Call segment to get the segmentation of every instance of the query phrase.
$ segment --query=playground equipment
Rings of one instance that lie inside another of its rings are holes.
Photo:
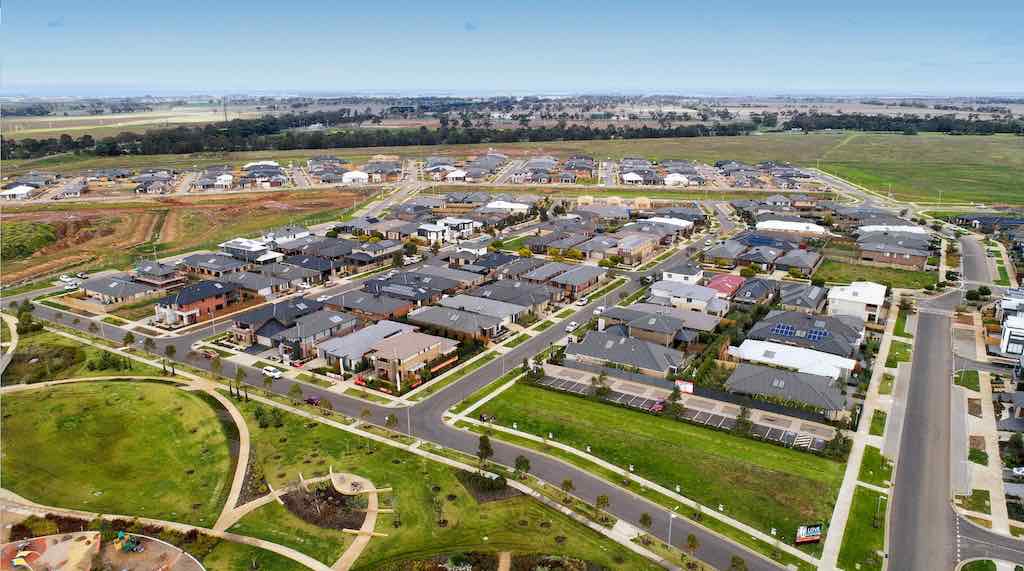
[[[13,569],[23,568],[32,571],[33,567],[29,563],[27,558],[31,555],[40,555],[34,551],[23,550],[18,552],[12,560],[11,558],[10,564]]]
[[[140,553],[146,549],[137,538],[119,530],[117,538],[114,543],[115,547],[126,553]]]

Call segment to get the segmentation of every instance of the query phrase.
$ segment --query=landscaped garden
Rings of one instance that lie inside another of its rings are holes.
[[[622,468],[633,465],[637,474],[672,489],[678,484],[684,494],[707,506],[723,505],[725,513],[764,530],[776,527],[782,537],[792,537],[798,525],[809,520],[829,518],[844,469],[843,464],[817,456],[714,430],[527,385],[520,383],[503,392],[479,409],[483,414],[495,416],[497,423],[508,426],[516,422],[520,430],[545,437],[551,432],[555,440],[581,450],[590,445],[593,454]],[[766,487],[773,490],[773,494],[764,494]],[[495,438],[504,438],[504,434],[496,433]]]
[[[54,386],[4,395],[2,429],[4,486],[16,493],[41,504],[105,513],[135,515],[207,526],[213,525],[228,493],[233,466],[228,440],[235,437],[233,429],[219,423],[215,407],[201,396],[160,382],[101,381]]]

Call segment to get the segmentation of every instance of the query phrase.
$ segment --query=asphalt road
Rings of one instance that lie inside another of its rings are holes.
[[[961,257],[961,261],[963,269],[963,278],[967,283],[988,284],[991,286],[991,278],[984,246],[978,240],[972,236],[965,236],[960,239]]]

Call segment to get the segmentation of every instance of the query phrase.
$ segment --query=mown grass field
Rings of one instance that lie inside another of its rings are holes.
[[[2,429],[4,487],[40,504],[105,513],[135,515],[212,527],[228,492],[233,466],[227,439],[234,438],[219,421],[213,407],[200,396],[162,383],[104,382],[72,384],[9,394],[4,397]]]
[[[864,279],[869,276],[872,281],[886,284],[894,288],[921,289],[929,285],[934,285],[938,280],[935,272],[913,271],[894,268],[868,266],[860,264],[844,262],[826,258],[812,276],[828,283],[845,284]]]
[[[981,136],[955,136],[928,133],[915,136],[881,133],[837,132],[804,134],[768,134],[756,136],[519,143],[498,146],[498,150],[520,155],[537,153],[567,156],[576,153],[588,154],[598,159],[619,159],[627,155],[638,155],[656,159],[676,158],[710,162],[726,159],[754,162],[769,160],[790,162],[809,167],[820,166],[824,170],[880,192],[892,191],[896,199],[938,203],[938,193],[941,189],[943,202],[970,202],[1024,204],[1024,198],[1019,191],[1019,181],[1024,169],[1024,138],[1007,135]],[[434,154],[468,155],[484,151],[495,145],[472,145],[383,147],[319,150],[270,151],[117,157],[98,157],[69,155],[28,161],[4,161],[0,166],[6,172],[15,174],[32,169],[66,171],[118,166],[187,168],[225,163],[238,164],[253,160],[303,161],[312,156],[326,152],[360,163],[375,154],[396,154],[406,157],[424,157]]]
[[[516,421],[520,430],[539,435],[553,434],[556,440],[582,450],[589,444],[596,456],[623,467],[633,464],[637,473],[670,489],[680,484],[683,494],[707,506],[723,505],[727,514],[763,530],[777,528],[781,537],[792,537],[798,525],[809,521],[828,520],[843,474],[843,464],[812,455],[733,435],[518,383],[479,408],[482,413],[495,416],[498,423],[509,426]]]
[[[882,558],[876,553],[884,548],[885,528],[885,518],[888,496],[859,486],[855,488],[853,500],[838,559],[839,566],[844,569],[859,569],[863,571],[882,569]]]
[[[247,545],[226,541],[222,541],[203,559],[202,564],[208,571],[253,571],[253,561],[259,571],[305,571],[306,567],[296,562],[270,551]]]
[[[381,514],[376,530],[389,535],[373,539],[356,564],[357,569],[376,569],[388,563],[466,551],[563,554],[587,560],[612,569],[656,569],[655,565],[526,496],[479,504],[456,477],[453,469],[395,448],[366,440],[356,435],[289,414],[284,414],[282,426],[260,428],[253,415],[258,403],[238,403],[247,420],[253,440],[253,457],[260,465],[267,479],[275,489],[296,480],[299,472],[305,477],[325,475],[332,466],[334,473],[354,473],[369,479],[378,487],[392,487],[394,492],[383,500],[397,510],[401,525],[394,527],[394,515]],[[441,513],[448,522],[447,527],[438,527],[433,497],[440,499]],[[567,538],[563,543],[555,542],[557,535]],[[541,522],[548,522],[550,527],[541,527]]]
[[[290,547],[313,557],[327,565],[332,565],[356,536],[343,533],[337,530],[318,527],[299,518],[278,502],[270,502],[248,514],[228,530],[232,532],[262,539]]]

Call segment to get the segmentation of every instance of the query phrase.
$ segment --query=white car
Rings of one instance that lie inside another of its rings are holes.
[[[713,242],[711,239],[707,239],[709,240],[705,240],[704,245],[707,246],[711,246]]]
[[[598,306],[593,312],[594,315],[599,315],[605,311],[605,306]]]
[[[576,303],[577,306],[586,306],[589,302],[587,298],[580,298]]]
[[[570,332],[570,333],[576,329],[579,325],[577,322],[573,321],[566,326],[566,332]]]
[[[262,372],[264,375],[273,379],[280,379],[282,376],[282,372],[275,368],[270,366],[267,366],[262,369]]]
[[[76,283],[71,282],[73,283],[65,283],[63,287],[64,291],[73,291],[78,289],[79,285]]]
[[[63,274],[59,276],[59,280],[62,282],[67,283],[72,283],[76,280],[75,279],[67,274]]]
[[[324,302],[331,298],[331,296],[326,294],[324,295],[318,296],[316,299],[317,302]]]
[[[311,289],[312,287],[313,286],[309,284],[304,282],[302,282],[298,284],[299,288],[304,290]]]
[[[1024,467],[1016,467],[1011,469],[1014,476],[1019,477],[1024,477]]]

